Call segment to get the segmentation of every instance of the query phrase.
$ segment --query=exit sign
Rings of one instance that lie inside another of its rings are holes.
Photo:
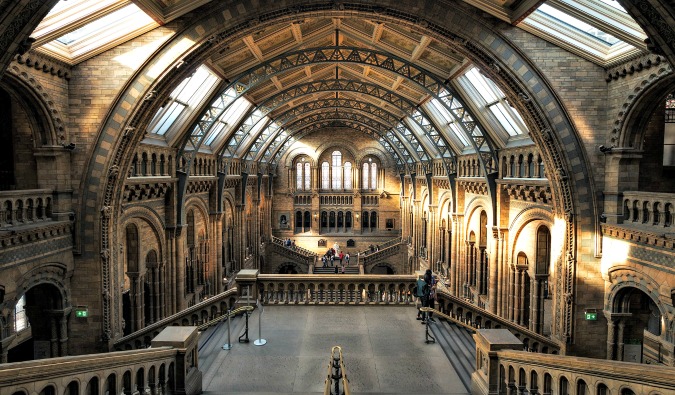
[[[88,308],[84,307],[85,308],[80,307],[75,309],[75,316],[79,318],[87,318],[88,316]]]
[[[597,319],[597,312],[585,312],[585,320],[594,321],[598,320]]]

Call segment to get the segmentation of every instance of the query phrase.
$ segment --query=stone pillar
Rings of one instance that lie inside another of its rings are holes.
[[[511,264],[509,267],[509,281],[508,286],[509,290],[508,301],[508,318],[511,322],[515,322],[515,300],[516,278],[516,270]]]
[[[521,301],[520,297],[521,293],[521,272],[516,266],[515,272],[514,295],[513,302],[514,306],[513,311],[514,311],[513,318],[514,323],[519,324],[520,322],[521,310],[520,312]]]
[[[502,350],[523,350],[523,343],[518,339],[509,331],[505,329],[478,329],[474,337],[476,344],[475,372],[471,376],[471,393],[477,395],[499,395],[499,359],[498,352]]]
[[[435,264],[437,261],[439,256],[439,252],[437,249],[438,244],[437,239],[439,231],[437,223],[438,223],[437,214],[437,206],[433,205],[428,206],[429,213],[428,217],[427,242],[427,257],[430,268],[433,270],[435,269]]]
[[[145,296],[144,304],[149,304],[149,322],[154,324],[155,320],[155,309],[156,305],[155,300],[156,296],[155,287],[155,279],[154,281],[155,267],[151,268],[147,268],[146,275],[147,279],[146,280],[149,286],[149,294]]]
[[[51,337],[50,340],[50,357],[54,358],[59,356],[58,329],[59,325],[59,318],[55,312],[52,312],[48,317],[50,324]]]
[[[529,329],[535,332],[540,333],[539,326],[539,319],[540,305],[541,299],[539,295],[541,287],[541,281],[535,274],[535,278],[532,283],[530,301],[530,320]]]
[[[499,278],[500,272],[499,268],[500,246],[500,242],[499,231],[495,228],[493,228],[493,235],[489,257],[488,268],[489,272],[488,287],[488,301],[487,310],[492,313],[497,314],[499,285]]]
[[[617,346],[617,352],[616,359],[622,361],[623,361],[624,345],[624,337],[625,323],[625,319],[621,318],[618,320],[618,324],[617,339],[616,338]]]
[[[528,323],[525,322],[525,299],[528,295],[525,295],[525,289],[526,285],[525,280],[525,276],[527,276],[527,272],[522,268],[519,272],[520,282],[520,286],[518,290],[519,298],[518,302],[519,314],[519,319],[518,321],[519,325],[524,326]]]
[[[215,253],[214,284],[213,286],[214,294],[218,294],[223,292],[223,286],[222,282],[223,276],[223,260],[224,258],[222,253],[223,249],[223,236],[222,232],[223,228],[222,223],[223,217],[222,213],[215,215],[214,233],[215,237]]]
[[[68,346],[69,337],[68,336],[68,316],[70,313],[70,308],[61,312],[60,313],[59,322],[60,326],[59,331],[59,356],[65,356],[69,355]]]
[[[234,254],[233,255],[235,260],[234,271],[237,271],[243,268],[242,266],[245,260],[246,230],[244,215],[245,206],[242,204],[238,204],[234,210],[233,239],[234,240],[233,245]]]
[[[185,257],[186,259],[185,250],[185,232],[181,232],[181,228],[177,228],[175,243],[175,269],[174,273],[175,277],[175,308],[174,312],[180,312],[186,308],[185,295],[186,282],[185,275]]]
[[[607,332],[607,358],[605,359],[611,360],[615,359],[614,358],[615,334],[616,322],[611,316],[607,316],[607,323],[608,327]]]

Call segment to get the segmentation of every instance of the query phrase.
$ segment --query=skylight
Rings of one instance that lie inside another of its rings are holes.
[[[469,142],[461,128],[456,122],[454,117],[449,112],[446,107],[439,102],[438,99],[434,98],[428,102],[429,113],[431,117],[433,117],[442,128],[446,135],[450,135],[452,140],[459,146],[463,148],[469,145]]]
[[[149,132],[159,135],[164,135],[172,128],[177,129],[188,120],[183,116],[186,111],[198,108],[201,102],[217,84],[219,78],[215,75],[206,67],[202,65],[190,76],[184,79],[174,90],[171,94],[168,103],[163,106],[155,115],[149,127]]]
[[[571,28],[596,38],[610,45],[616,44],[619,40],[611,35],[598,29],[583,21],[544,3],[538,9],[538,11],[558,20],[566,24]]]
[[[133,3],[123,0],[81,1],[74,0],[66,2],[60,1],[55,7],[33,32],[32,37],[36,39],[36,47],[47,54],[70,64],[75,64],[144,33],[158,26],[154,20]]]
[[[548,0],[527,17],[518,26],[553,43],[600,65],[604,66],[627,57],[638,55],[642,51],[646,53],[646,46],[644,42],[646,35],[640,27],[615,0]]]

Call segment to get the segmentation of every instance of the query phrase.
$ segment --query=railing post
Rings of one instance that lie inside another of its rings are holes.
[[[475,370],[472,374],[471,394],[498,395],[500,383],[499,372],[499,364],[497,352],[503,350],[522,350],[524,344],[509,331],[505,329],[478,329],[473,336],[476,343],[476,353]]]
[[[175,394],[182,395],[196,395],[202,393],[202,373],[198,367],[198,327],[174,326],[168,326],[159,335],[152,340],[152,348],[167,346],[173,347],[177,351],[174,379]]]

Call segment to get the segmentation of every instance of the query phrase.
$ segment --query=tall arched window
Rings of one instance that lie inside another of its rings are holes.
[[[375,163],[371,163],[371,170],[370,189],[376,189],[377,187],[377,164]]]
[[[352,166],[351,162],[345,162],[344,167],[344,189],[349,190],[353,189],[352,174]]]
[[[370,167],[370,163],[367,162],[363,164],[362,175],[362,189],[369,189],[369,181]]]
[[[296,165],[296,190],[305,190],[307,191],[311,189],[311,175],[310,164],[303,157]]]
[[[304,183],[304,190],[310,190],[311,186],[311,173],[310,166],[309,162],[305,162],[304,167],[304,178],[305,176]]]
[[[328,162],[323,162],[321,167],[322,171],[322,186],[321,184],[322,189],[330,189],[330,166]]]
[[[302,190],[304,184],[303,179],[304,181],[303,172],[303,164],[299,161],[296,165],[296,189],[298,190]]]
[[[335,190],[342,189],[342,154],[338,151],[334,151],[332,154],[332,188]]]

